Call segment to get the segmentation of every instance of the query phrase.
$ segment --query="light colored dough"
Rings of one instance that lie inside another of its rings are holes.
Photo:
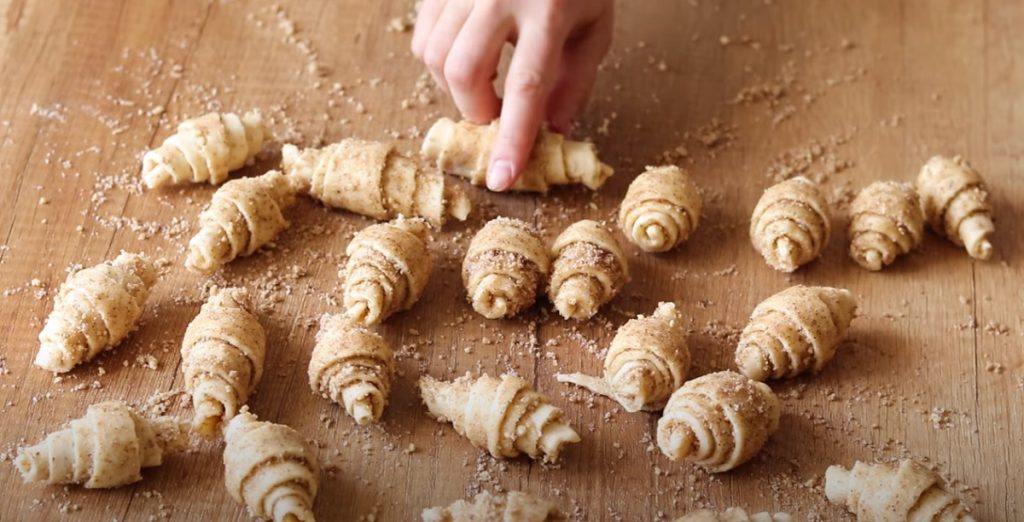
[[[183,451],[188,443],[186,430],[177,420],[169,417],[145,419],[121,401],[108,401],[88,406],[85,416],[71,421],[66,428],[51,433],[43,440],[34,446],[19,448],[14,464],[26,482],[41,481],[50,484],[80,484],[86,488],[114,488],[142,480],[141,469],[161,465],[166,454]]]
[[[252,163],[265,142],[271,138],[269,130],[265,127],[259,111],[251,111],[242,116],[232,113],[219,113],[213,112],[182,122],[178,127],[177,132],[166,139],[161,146],[146,153],[143,158],[142,176],[147,187],[151,189],[167,185],[208,182],[212,185],[223,183],[230,172]]]
[[[917,193],[909,183],[882,181],[873,183],[862,190],[851,204],[849,232],[850,241],[849,254],[852,259],[865,269],[876,271],[893,263],[896,257],[908,253],[919,245],[923,237],[925,220]]]
[[[113,348],[126,338],[135,328],[151,289],[157,279],[157,270],[149,259],[140,254],[122,253],[116,259],[72,273],[61,286],[55,300],[53,309],[39,335],[40,347],[34,362],[38,367],[55,372],[67,372],[77,365],[90,361],[102,352]]]
[[[615,171],[598,159],[596,147],[592,143],[567,140],[561,134],[540,130],[531,154],[519,180],[511,187],[511,191],[547,192],[551,186],[582,184],[593,190],[598,190]],[[475,185],[482,186],[486,184],[486,176],[492,147],[498,131],[498,119],[488,125],[476,125],[466,121],[455,122],[447,118],[441,118],[427,131],[420,153],[444,172],[465,178]]]
[[[552,247],[552,271],[548,288],[548,296],[562,317],[582,320],[591,318],[603,305],[611,301],[629,280],[628,264],[624,253],[612,234],[596,221],[582,220],[568,227],[556,239]]]
[[[683,321],[673,302],[660,303],[654,313],[649,317],[640,316],[627,322],[619,329],[610,346],[604,362],[604,377],[599,378],[577,373],[555,375],[559,381],[571,383],[616,400],[629,412],[661,410],[673,392],[684,383],[690,362],[690,355],[686,340]]]
[[[379,420],[387,403],[393,377],[395,372],[393,351],[380,335],[359,326],[349,325],[341,315],[326,315],[320,319],[320,328],[308,368],[309,383],[313,391],[343,406],[348,414],[360,425],[365,425]]]
[[[209,298],[186,330],[181,348],[182,370],[186,390],[191,394],[194,413],[193,430],[207,439],[218,435],[223,427],[245,404],[261,380],[265,358],[266,340],[265,332],[254,312],[254,307],[247,289],[240,288],[213,289]]]
[[[537,392],[523,379],[508,374],[495,378],[485,375],[475,379],[467,375],[450,382],[440,381],[426,375],[419,380],[421,395],[428,408],[430,415],[443,422],[451,422],[454,428],[475,446],[487,450],[494,458],[512,458],[524,454],[534,459],[542,459],[546,462],[555,462],[565,445],[581,441],[578,434],[566,424],[562,411],[551,404],[547,397]]]
[[[672,394],[657,427],[657,443],[662,452],[672,460],[687,459],[715,473],[729,471],[750,460],[759,452],[769,437],[778,429],[781,411],[778,399],[768,386],[731,371],[721,371],[690,380]]]
[[[666,252],[687,241],[698,226],[703,204],[702,197],[688,172],[678,167],[670,166],[649,167],[631,183],[621,204],[618,215],[619,225],[628,239],[646,252]]]
[[[525,222],[515,219],[499,217],[488,222],[472,239],[462,265],[462,278],[471,304],[476,312],[490,319],[512,317],[535,302],[538,290],[550,271],[550,254],[533,228]]]
[[[355,323],[368,326],[382,322],[394,313],[411,308],[420,298],[430,277],[433,263],[428,247],[431,238],[426,222],[417,218],[409,219],[399,218],[391,222],[373,225],[364,229],[354,236],[346,250],[348,257],[346,264],[339,274],[343,279],[343,298],[346,316]]]
[[[828,204],[816,183],[800,175],[766,189],[758,202],[752,215],[749,235],[754,248],[761,254],[769,265],[782,272],[791,272],[819,257],[827,244],[831,233],[830,213]]]
[[[742,331],[736,352],[736,365],[749,378],[759,381],[793,377],[808,371],[818,372],[831,360],[846,334],[857,308],[856,300],[848,290],[828,287],[810,287],[798,285],[782,291],[766,299],[755,308],[747,325]]]
[[[446,184],[444,175],[438,169],[398,153],[392,144],[349,138],[322,148],[299,149],[288,143],[282,147],[282,163],[284,172],[298,181],[302,191],[329,207],[343,209],[379,220],[390,220],[402,215],[410,217],[421,217],[438,227],[442,226],[449,216],[464,221],[470,212],[470,199],[457,187]]]

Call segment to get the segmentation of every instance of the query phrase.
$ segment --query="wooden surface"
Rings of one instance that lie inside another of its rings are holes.
[[[787,510],[807,519],[841,520],[847,515],[826,503],[820,485],[828,464],[911,456],[936,466],[986,521],[1024,518],[1024,407],[1021,296],[1024,104],[1024,70],[1015,66],[1024,52],[1024,4],[1010,0],[718,1],[621,1],[614,43],[580,133],[592,136],[618,173],[600,193],[559,189],[546,198],[472,192],[477,208],[470,222],[446,227],[434,249],[440,260],[427,294],[413,311],[396,317],[382,330],[400,353],[400,375],[382,425],[357,429],[339,408],[310,393],[305,372],[320,314],[338,311],[337,267],[350,234],[369,221],[302,200],[291,213],[292,228],[271,250],[237,262],[210,280],[185,272],[183,248],[212,189],[206,186],[148,192],[137,181],[141,153],[160,142],[180,120],[213,109],[263,109],[279,139],[310,145],[350,136],[401,139],[403,148],[417,149],[416,130],[455,110],[440,93],[422,107],[422,68],[407,51],[410,32],[385,31],[388,22],[411,11],[410,1],[317,0],[300,2],[224,1],[0,1],[0,203],[0,441],[2,445],[0,520],[246,520],[223,488],[219,445],[201,444],[152,471],[137,485],[107,492],[23,484],[9,462],[17,445],[33,443],[96,401],[117,398],[152,407],[161,393],[170,412],[189,414],[177,401],[180,337],[211,284],[246,284],[264,297],[269,350],[265,380],[250,405],[262,418],[291,425],[317,443],[326,469],[315,511],[324,520],[416,520],[419,510],[500,486],[550,496],[580,520],[667,520],[700,506]],[[735,336],[757,302],[794,282],[845,286],[858,295],[862,311],[834,362],[821,375],[772,384],[785,403],[781,428],[754,462],[714,477],[685,463],[669,463],[652,444],[656,415],[625,413],[613,404],[556,383],[556,371],[600,371],[599,352],[624,320],[666,299],[680,302],[689,323],[695,375],[731,366]],[[689,168],[706,192],[706,216],[692,241],[671,254],[650,257],[630,248],[634,281],[593,323],[571,324],[551,315],[545,302],[518,320],[488,322],[471,313],[456,270],[471,233],[487,218],[499,214],[533,220],[550,239],[575,218],[610,218],[633,175],[666,153]],[[996,260],[982,264],[931,233],[918,251],[878,274],[861,270],[846,257],[844,200],[875,179],[911,179],[928,156],[963,153],[987,176],[997,211]],[[554,468],[522,460],[497,463],[426,415],[413,386],[421,372],[449,379],[465,372],[515,370],[551,396],[585,438]],[[99,263],[126,248],[169,261],[136,333],[114,351],[60,379],[32,366],[38,330],[69,267]],[[779,166],[822,178],[836,207],[833,238],[822,259],[790,276],[772,271],[751,248],[745,232],[752,206]],[[279,162],[276,144],[264,160],[240,175],[261,173]]]

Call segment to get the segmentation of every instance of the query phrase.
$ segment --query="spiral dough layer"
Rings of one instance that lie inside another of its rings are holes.
[[[145,419],[121,401],[109,401],[89,406],[84,416],[71,421],[68,427],[51,433],[36,445],[19,449],[14,464],[26,482],[41,481],[51,484],[80,484],[89,489],[118,487],[142,480],[141,472],[143,468],[160,466],[166,454],[184,450],[188,444],[186,431],[177,420],[169,417]]]
[[[960,246],[964,246],[971,257],[983,260],[991,258],[993,248],[989,238],[995,232],[988,190],[981,176],[966,160],[959,156],[951,159],[936,155],[923,166],[916,181],[916,185],[926,217],[932,229]]]
[[[581,441],[578,434],[566,424],[562,410],[550,404],[549,398],[532,389],[526,381],[513,375],[505,375],[495,378],[485,375],[475,379],[466,375],[452,382],[440,381],[425,375],[419,382],[421,395],[431,415],[441,421],[451,422],[454,428],[475,446],[487,450],[494,458],[513,458],[523,453],[534,459],[542,458],[546,462],[555,462],[565,445]]]
[[[234,417],[228,424],[224,434],[226,445],[224,449],[225,484],[231,496],[246,507],[253,516],[278,522],[315,522],[312,507],[319,487],[320,471],[316,455],[300,433],[287,426],[259,420],[244,408],[241,413]]]
[[[348,414],[361,426],[379,420],[386,405],[395,369],[393,352],[380,335],[358,326],[349,325],[341,315],[325,315],[320,322],[320,329],[308,369],[309,383],[314,392],[322,395],[343,406]]]
[[[185,265],[190,270],[203,273],[210,273],[240,256],[249,256],[271,241],[289,225],[282,212],[294,203],[296,188],[289,179],[276,171],[270,171],[261,176],[234,180],[227,182],[215,192],[208,207],[199,216],[199,232],[190,240]]]
[[[255,156],[270,137],[259,112],[251,111],[240,117],[233,113],[210,113],[182,122],[178,127],[177,132],[166,139],[161,146],[146,153],[143,158],[142,177],[147,186],[151,189],[166,185],[207,182],[214,186],[224,182],[230,172],[253,162]]]
[[[446,184],[444,174],[436,168],[397,152],[392,144],[350,138],[321,148],[307,148],[302,150],[291,144],[282,146],[282,165],[286,175],[296,180],[306,194],[330,207],[343,209],[380,220],[390,220],[402,215],[422,217],[438,228],[450,217],[465,221],[471,206],[470,200],[458,187]]]
[[[810,287],[798,285],[773,295],[756,306],[747,325],[742,331],[736,353],[737,367],[749,378],[760,381],[792,377],[808,371],[818,372],[832,359],[856,312],[857,304],[851,292],[844,289],[825,287]]]
[[[54,303],[53,309],[38,337],[41,345],[33,364],[53,372],[67,372],[77,365],[91,360],[104,351],[114,348],[131,333],[142,313],[143,307],[158,276],[156,268],[148,258],[139,254],[121,253],[116,259],[72,273],[61,286]]]
[[[794,522],[794,518],[785,513],[771,513],[765,512],[749,514],[743,509],[732,507],[720,513],[716,513],[710,510],[703,510],[692,512],[682,517],[675,520],[674,522]]]
[[[971,522],[975,520],[958,498],[946,490],[940,478],[933,472],[910,460],[905,459],[894,465],[856,462],[852,469],[848,470],[838,466],[830,466],[825,473],[825,494],[831,502],[843,505],[861,521],[898,522],[906,521],[923,522]]]
[[[748,461],[757,454],[770,436],[777,430],[780,419],[780,405],[776,396],[767,385],[749,379],[735,372],[725,371],[706,375],[687,382],[671,396],[658,423],[657,442],[662,452],[672,460],[687,459],[714,472],[728,471]]]
[[[629,321],[620,328],[613,339],[604,362],[604,376],[600,379],[581,374],[557,374],[559,382],[569,382],[614,399],[630,412],[644,410],[655,411],[662,409],[671,394],[684,383],[690,362],[690,354],[687,346],[683,322],[673,302],[663,302],[650,317],[640,316]]]
[[[515,491],[504,494],[494,494],[484,491],[475,496],[471,501],[459,500],[446,507],[435,507],[422,511],[422,522],[471,522],[475,521],[530,522],[563,522],[568,520],[551,501]]]
[[[896,257],[908,253],[921,243],[924,230],[924,217],[917,194],[909,183],[882,181],[873,183],[861,191],[851,204],[849,232],[850,240],[849,254],[852,259],[865,269],[876,271],[892,263]]]
[[[605,304],[612,300],[629,280],[628,266],[625,255],[612,234],[597,222],[590,220],[582,220],[570,226],[556,238],[552,250],[552,272],[548,288],[549,298],[563,318],[589,319]]]
[[[432,270],[432,261],[427,244],[430,239],[428,227],[424,220],[417,218],[409,219],[399,218],[391,222],[370,226],[357,233],[346,249],[348,259],[340,274],[343,279],[344,303],[347,317],[353,322],[367,326],[382,322],[394,313],[411,308],[421,297]]]
[[[540,238],[530,225],[520,220],[500,217],[488,222],[473,238],[468,248],[462,267],[462,276],[469,300],[475,311],[487,318],[494,319],[514,316],[534,303],[540,286],[547,276],[550,266],[549,253]]]
[[[518,180],[509,190],[516,191],[547,192],[551,186],[574,184],[582,184],[593,190],[599,189],[614,172],[612,168],[599,161],[594,143],[568,140],[561,135],[542,129],[538,133],[529,159]],[[431,126],[423,140],[421,154],[444,172],[465,178],[475,185],[484,185],[493,142],[498,134],[498,119],[488,125],[478,125],[465,121],[455,122],[447,118],[441,118]]]
[[[685,242],[698,226],[702,209],[702,197],[691,177],[687,172],[675,166],[648,167],[646,171],[638,176],[630,185],[619,211],[619,226],[629,240],[647,252],[666,252]]]
[[[261,380],[264,364],[266,339],[264,330],[255,315],[248,291],[242,288],[224,288],[213,292],[186,330],[181,348],[182,364],[186,390],[191,393],[194,411],[193,430],[207,438],[216,437],[224,424],[237,414]]]
[[[758,202],[751,218],[750,237],[753,245],[770,266],[780,271],[791,272],[817,258],[828,242],[831,231],[829,207],[817,184],[801,176],[782,182],[767,189]]]

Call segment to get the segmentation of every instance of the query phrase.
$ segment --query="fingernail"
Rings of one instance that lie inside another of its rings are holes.
[[[503,191],[509,188],[513,182],[513,170],[511,162],[504,160],[497,160],[492,162],[488,171],[486,180],[488,189],[495,191]]]

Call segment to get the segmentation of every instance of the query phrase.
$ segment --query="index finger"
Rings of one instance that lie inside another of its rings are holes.
[[[561,39],[549,32],[528,27],[520,34],[506,80],[498,134],[493,147],[487,179],[487,185],[491,190],[502,191],[509,189],[519,178],[526,166],[538,132],[543,121],[547,100],[555,80],[556,66],[561,54]]]

